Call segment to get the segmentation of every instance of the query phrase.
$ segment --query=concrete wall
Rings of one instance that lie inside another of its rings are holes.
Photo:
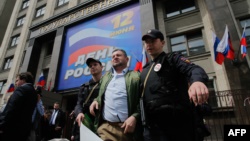
[[[0,22],[1,20],[0,25],[0,46],[1,48],[2,41],[4,37],[5,33],[6,30],[12,13],[12,9],[13,10],[16,0],[1,0],[0,3]]]

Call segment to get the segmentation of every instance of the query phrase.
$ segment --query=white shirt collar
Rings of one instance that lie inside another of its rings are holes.
[[[115,75],[119,75],[118,74],[114,68],[112,66],[112,72],[111,70],[112,74],[112,75],[117,76]],[[128,72],[128,68],[124,68],[126,69],[123,69],[122,74],[124,75]]]

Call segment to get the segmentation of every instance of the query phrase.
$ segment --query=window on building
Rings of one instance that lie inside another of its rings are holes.
[[[246,24],[245,36],[246,34],[247,45],[250,46],[250,19],[244,19],[246,20],[241,20],[240,23],[242,28],[244,29],[244,28]]]
[[[43,6],[39,8],[38,8],[36,12],[36,17],[38,17],[44,15],[45,11],[45,7],[47,6]]]
[[[195,0],[170,0],[169,2],[168,0],[165,8],[166,10],[166,17],[171,17],[185,13],[193,10],[197,9],[195,4]]]
[[[69,0],[58,0],[58,6],[60,6],[64,4],[69,2]]]
[[[11,57],[5,58],[4,63],[3,70],[5,70],[11,68],[13,60],[13,56]]]
[[[16,24],[17,27],[23,25],[25,21],[25,16],[18,18],[17,21],[17,26]]]
[[[17,36],[12,37],[11,43],[11,47],[16,46],[19,42],[19,38],[20,36],[19,35]]]
[[[1,82],[0,80],[0,94],[4,94],[3,89],[3,87],[7,81],[6,80],[2,80]]]
[[[170,40],[171,47],[173,52],[179,52],[183,54],[185,56],[190,56],[200,54],[205,52],[205,47],[201,32],[192,32],[194,33],[183,34],[185,35],[180,35],[175,37],[171,37]]]
[[[24,9],[28,7],[29,5],[29,1],[24,1],[22,5],[22,9]]]

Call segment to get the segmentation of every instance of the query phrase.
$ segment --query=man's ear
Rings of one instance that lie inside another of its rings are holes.
[[[163,40],[161,41],[163,46],[165,45],[165,41]]]
[[[126,57],[127,62],[130,60],[128,59],[130,58]]]

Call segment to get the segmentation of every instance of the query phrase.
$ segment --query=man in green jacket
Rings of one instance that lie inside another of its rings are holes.
[[[121,49],[115,49],[112,54],[112,70],[104,75],[100,81],[100,88],[98,97],[94,100],[90,107],[90,113],[95,116],[96,116],[95,125],[97,129],[97,134],[105,141],[111,140],[114,141],[127,141],[140,140],[140,122],[140,112],[138,107],[140,94],[139,93],[140,77],[138,72],[128,70],[127,63],[129,59],[125,51]]]

